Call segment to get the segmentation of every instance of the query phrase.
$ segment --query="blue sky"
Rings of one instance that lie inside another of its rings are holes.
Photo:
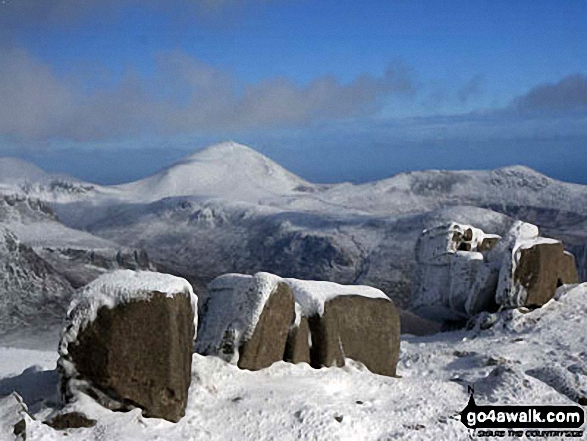
[[[24,157],[51,171],[62,171],[98,182],[117,183],[144,176],[211,142],[233,139],[250,145],[303,177],[317,181],[363,181],[385,177],[404,170],[487,168],[523,163],[559,179],[587,183],[585,154],[587,150],[587,1],[441,1],[179,0],[173,3],[156,0],[46,0],[7,0],[0,5],[0,154]]]

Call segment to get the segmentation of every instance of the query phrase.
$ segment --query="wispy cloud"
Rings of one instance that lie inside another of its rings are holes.
[[[176,10],[193,18],[206,18],[198,15],[214,12],[226,12],[231,13],[241,8],[274,3],[281,0],[177,0],[170,2],[163,0],[48,0],[41,1],[34,0],[5,0],[0,5],[0,23],[4,26],[14,27],[28,24],[37,25],[41,23],[56,23],[63,24],[72,23],[89,15],[95,16],[99,15],[106,18],[114,16],[127,8],[140,8],[144,10]]]
[[[475,75],[460,88],[457,92],[457,97],[459,101],[463,104],[467,103],[470,99],[477,95],[481,92],[484,79],[483,75]]]
[[[147,77],[129,71],[117,84],[84,93],[81,85],[83,78],[60,78],[46,65],[21,49],[0,51],[0,101],[4,104],[0,110],[0,134],[9,135],[19,139],[40,140],[58,137],[82,141],[146,134],[169,134],[292,126],[320,120],[328,120],[359,116],[372,115],[380,108],[382,101],[396,95],[410,95],[415,93],[416,87],[412,81],[413,75],[409,68],[400,63],[392,64],[380,77],[364,73],[345,85],[332,76],[317,77],[307,85],[300,86],[285,78],[271,78],[252,84],[240,84],[234,77],[182,52],[165,53],[158,57],[155,75]]]
[[[526,94],[518,97],[513,101],[513,106],[520,110],[554,111],[575,111],[580,110],[587,111],[587,76],[579,74],[567,76],[555,84],[542,84],[533,88]]]

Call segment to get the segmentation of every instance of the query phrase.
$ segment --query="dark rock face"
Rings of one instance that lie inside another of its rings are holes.
[[[20,437],[23,441],[26,441],[26,420],[22,419],[14,425],[13,433],[16,437]]]
[[[312,346],[310,350],[311,365],[316,368],[324,366],[343,366],[345,357],[360,361],[371,371],[378,374],[389,376],[395,376],[397,363],[399,358],[400,336],[400,320],[399,315],[394,305],[389,299],[371,298],[356,295],[337,296],[324,304],[324,312],[322,316],[315,315],[309,318],[309,324],[312,340]]]
[[[561,243],[540,243],[529,248],[521,250],[519,262],[514,273],[514,283],[518,283],[526,289],[528,295],[524,306],[542,306],[553,297],[558,286],[564,284],[577,283],[578,279],[574,256],[564,253],[564,249]]]
[[[268,367],[275,362],[283,360],[290,327],[295,318],[294,297],[287,283],[280,282],[270,295],[266,302],[251,338],[243,342],[239,349],[239,359],[237,364],[240,369],[256,370]]]
[[[442,324],[436,321],[428,320],[406,310],[400,309],[399,313],[401,325],[401,334],[407,334],[419,336],[431,335],[443,331],[444,329]]]
[[[194,315],[188,295],[177,294],[173,298],[161,293],[154,293],[149,300],[132,301],[113,308],[101,307],[95,320],[79,333],[77,340],[68,345],[70,361],[74,364],[78,377],[87,381],[89,385],[87,393],[109,408],[125,409],[135,407],[142,408],[145,416],[162,418],[176,422],[184,416],[191,379],[191,364],[194,333]],[[70,398],[68,379],[62,372],[62,392],[66,399]]]
[[[295,364],[304,362],[310,364],[310,332],[308,320],[306,317],[302,317],[299,325],[291,328],[288,338],[284,356],[284,361]]]
[[[0,332],[15,329],[29,323],[59,324],[67,310],[73,290],[68,281],[45,260],[38,255],[30,246],[23,244],[12,232],[0,226]]]
[[[125,269],[142,270],[148,270],[152,271],[156,269],[155,265],[150,261],[147,253],[143,250],[121,249],[101,249],[93,250],[66,248],[55,249],[51,248],[46,248],[38,251],[41,257],[45,260],[76,289],[84,286],[103,274],[105,270]]]
[[[63,430],[73,428],[87,428],[92,427],[96,424],[96,420],[91,419],[87,417],[81,413],[77,412],[71,412],[69,413],[61,414],[44,423],[57,430]]]
[[[484,237],[482,241],[477,247],[477,251],[482,252],[488,251],[492,250],[499,241],[499,237]]]

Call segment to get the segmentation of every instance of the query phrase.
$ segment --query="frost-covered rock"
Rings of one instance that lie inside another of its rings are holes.
[[[416,254],[418,265],[415,276],[413,306],[415,311],[426,317],[439,320],[456,320],[470,317],[482,311],[494,309],[499,306],[510,307],[541,306],[553,297],[557,287],[563,284],[576,283],[578,279],[574,258],[571,254],[565,252],[561,242],[553,239],[540,237],[538,227],[518,220],[511,227],[503,239],[469,226],[452,223],[424,231],[416,246]]]
[[[176,422],[184,415],[191,378],[191,363],[194,335],[197,322],[197,299],[190,284],[185,280],[171,275],[144,271],[118,270],[101,276],[76,293],[69,310],[67,324],[63,331],[60,343],[58,367],[61,377],[61,393],[66,401],[75,401],[82,394],[87,394],[109,409],[126,410],[135,407],[142,408],[145,416],[163,418]]]
[[[366,286],[340,285],[332,282],[310,281],[279,277],[266,273],[258,273],[253,276],[230,274],[221,276],[210,283],[209,288],[210,299],[204,310],[196,348],[197,352],[210,355],[219,355],[227,361],[244,368],[242,358],[256,333],[267,333],[262,319],[272,298],[284,284],[293,294],[290,316],[282,315],[279,309],[274,313],[276,317],[270,321],[273,337],[266,335],[265,340],[275,339],[271,352],[274,361],[309,362],[314,366],[343,366],[345,357],[361,361],[374,372],[393,376],[399,353],[400,322],[398,314],[392,301],[380,290]],[[295,299],[295,317],[293,313],[293,299]],[[277,331],[277,323],[282,327]]]
[[[15,392],[0,399],[0,439],[5,440],[27,440],[27,429],[30,424],[32,419],[28,413],[27,407],[22,398]]]
[[[288,333],[295,317],[293,296],[288,286],[277,277],[267,273],[258,273],[253,276],[230,274],[218,277],[209,284],[208,289],[210,298],[204,307],[204,311],[196,345],[196,351],[205,355],[216,355],[233,364],[237,364],[240,368],[254,370],[265,368],[277,361],[283,360]]]
[[[395,377],[399,354],[400,332],[400,318],[393,302],[381,291],[373,287],[356,285],[345,285],[324,281],[310,281],[288,278],[283,280],[292,288],[296,302],[299,306],[297,321],[299,327],[293,327],[289,345],[297,349],[294,361],[309,358],[312,366],[318,368],[324,366],[344,366],[346,357],[361,362],[374,373]],[[308,355],[303,354],[307,334],[308,336]],[[308,323],[308,334],[304,330],[305,318]]]
[[[452,222],[448,224],[428,229],[423,232],[416,244],[416,261],[420,263],[429,264],[447,264],[449,257],[459,251],[469,251],[476,250],[479,244],[484,241],[485,235],[483,231],[469,225],[463,225]]]
[[[33,322],[41,323],[48,325],[60,323],[70,301],[73,290],[69,282],[31,248],[25,244],[10,230],[0,226],[0,333],[9,330],[28,325]]]
[[[552,239],[540,237],[538,228],[533,225],[518,221],[512,227],[504,239],[499,276],[499,280],[496,293],[496,301],[501,305],[510,307],[531,306],[541,306],[553,297],[558,286],[565,284],[578,283],[578,278],[574,258],[571,254],[565,253],[562,242]]]
[[[497,280],[497,269],[488,259],[499,240],[499,236],[492,234],[486,234],[480,229],[467,225],[463,225],[452,222],[448,224],[425,230],[417,241],[416,252],[417,268],[413,283],[413,296],[412,307],[419,314],[431,319],[440,320],[460,320],[471,316],[490,307],[494,301],[495,287]]]

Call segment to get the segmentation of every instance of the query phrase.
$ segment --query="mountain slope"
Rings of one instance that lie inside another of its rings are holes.
[[[454,221],[475,225],[487,231],[500,234],[514,218],[537,224],[545,235],[562,239],[577,256],[579,265],[585,266],[587,237],[587,186],[566,183],[551,179],[526,167],[516,166],[489,171],[427,171],[404,173],[379,181],[358,185],[346,183],[327,185],[311,184],[292,174],[262,155],[243,145],[229,142],[211,146],[152,176],[126,185],[98,188],[80,197],[58,200],[49,198],[49,205],[66,225],[123,246],[146,250],[159,268],[185,277],[199,285],[224,272],[253,272],[264,270],[288,277],[331,280],[341,283],[365,283],[379,287],[404,306],[409,303],[411,274],[414,264],[413,248],[422,229],[445,222]],[[581,275],[587,274],[587,268],[578,268]]]
[[[0,227],[0,281],[0,333],[10,329],[34,323],[44,326],[61,322],[73,291],[69,282],[40,257],[28,246],[19,241],[15,235],[4,227]]]
[[[309,183],[289,172],[263,155],[243,145],[232,142],[226,142],[211,146],[194,154],[154,175],[135,182],[118,186],[121,191],[134,200],[153,201],[167,197],[195,195],[253,202],[269,197],[293,193],[298,186],[312,186]]]
[[[346,184],[334,186],[323,192],[322,197],[328,201],[374,213],[394,213],[422,212],[448,205],[471,205],[511,214],[508,210],[521,207],[534,207],[568,213],[579,213],[587,216],[587,186],[562,182],[550,178],[524,166],[502,167],[496,170],[444,171],[435,170],[401,173],[388,179],[357,185]]]
[[[0,183],[5,184],[11,183],[17,181],[23,181],[38,182],[47,178],[49,174],[35,165],[27,161],[17,158],[9,157],[0,158]]]

